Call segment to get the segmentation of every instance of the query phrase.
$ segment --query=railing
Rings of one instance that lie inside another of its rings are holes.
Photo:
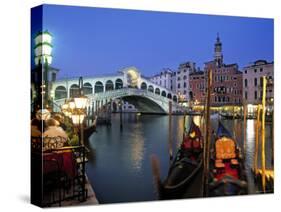
[[[61,205],[62,201],[71,200],[85,201],[87,197],[86,181],[85,164],[87,161],[86,155],[87,151],[85,146],[66,146],[62,147],[58,146],[54,146],[54,148],[43,151],[46,141],[44,137],[44,143],[41,137],[31,137],[31,143],[32,167],[37,169],[32,170],[33,175],[34,175],[33,179],[41,178],[42,176],[43,181],[37,183],[37,189],[41,188],[42,194],[41,199],[39,204],[42,206],[51,206],[55,204]],[[48,138],[47,143],[51,140]]]
[[[98,93],[93,94],[87,96],[96,100],[100,100],[108,98],[116,98],[124,96],[136,95],[141,96],[150,97],[156,100],[167,103],[172,100],[168,98],[154,93],[149,91],[145,90],[130,88],[124,88],[120,89],[114,90]]]

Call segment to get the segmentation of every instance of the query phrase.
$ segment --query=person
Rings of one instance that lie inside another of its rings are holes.
[[[42,120],[36,119],[38,118],[33,118],[31,121],[31,151],[36,153],[41,151],[42,147],[42,132],[43,124]]]
[[[43,132],[44,148],[43,148],[44,150],[60,148],[67,145],[67,143],[68,137],[65,131],[59,126],[59,122],[56,120],[52,118],[48,118],[50,119],[46,120],[46,127],[47,127],[46,131]]]
[[[67,126],[63,123],[63,118],[60,114],[56,114],[55,116],[54,114],[54,119],[59,122],[59,126],[65,131],[67,130]]]
[[[42,122],[36,118],[35,118],[31,120],[31,137],[42,137],[42,132],[39,130],[42,129]]]

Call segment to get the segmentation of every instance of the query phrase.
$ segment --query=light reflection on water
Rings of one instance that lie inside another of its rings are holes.
[[[169,165],[169,151],[168,136],[169,116],[149,115],[138,116],[135,114],[124,114],[123,121],[123,131],[120,130],[119,114],[112,114],[112,127],[100,126],[97,128],[98,132],[92,135],[88,144],[91,152],[87,166],[87,174],[92,184],[98,198],[101,203],[107,203],[154,200],[157,198],[155,191],[155,187],[152,181],[152,175],[150,157],[153,153],[159,157],[160,164],[161,178],[164,179],[168,171]],[[250,169],[253,165],[253,156],[255,141],[255,120],[247,120],[247,140],[246,167],[249,173]],[[172,116],[172,147],[174,155],[181,143],[183,132],[183,116]],[[243,121],[239,120],[221,120],[224,125],[231,131],[235,129],[233,134],[242,149],[243,146]],[[271,125],[266,126],[266,135],[267,161],[268,167],[271,167],[271,159],[270,150],[272,145],[271,138]],[[212,116],[211,123],[211,128],[216,130],[218,122],[218,116]],[[200,126],[203,120],[198,116],[194,116],[194,122]],[[186,116],[186,123],[185,127],[188,131],[191,121],[191,117]],[[250,186],[253,186],[253,179],[250,178]],[[250,188],[251,192],[253,192],[253,188]]]

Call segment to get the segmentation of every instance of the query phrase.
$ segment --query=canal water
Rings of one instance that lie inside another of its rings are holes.
[[[114,203],[157,200],[157,192],[153,180],[150,156],[154,154],[159,158],[161,179],[164,179],[167,174],[169,167],[169,145],[168,137],[169,117],[162,115],[149,115],[123,114],[123,129],[120,130],[120,114],[112,114],[112,124],[110,127],[106,126],[97,126],[97,132],[91,136],[87,145],[90,149],[89,160],[86,169],[88,177],[95,191],[97,197],[100,203]],[[251,175],[250,170],[253,165],[253,156],[255,140],[255,120],[247,120],[246,166],[249,179],[250,193],[256,193]],[[181,143],[184,126],[183,122],[184,116],[172,116],[172,147],[174,155]],[[243,147],[243,121],[239,120],[225,120],[221,119],[222,123],[232,132],[234,128],[234,136],[237,140],[240,146]],[[271,169],[272,129],[271,124],[266,124],[266,131],[267,167]],[[195,117],[186,116],[185,128],[189,130],[189,125],[192,117],[198,125],[202,123],[199,116]],[[218,116],[211,116],[211,121],[212,129],[216,130],[218,122]]]

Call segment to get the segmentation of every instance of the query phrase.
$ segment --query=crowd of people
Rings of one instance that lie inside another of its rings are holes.
[[[67,128],[65,124],[63,122],[63,118],[61,115],[57,114],[52,117],[50,117],[44,120],[45,119],[40,119],[40,116],[37,116],[31,120],[31,137],[34,138],[39,138],[38,140],[40,143],[43,139],[43,150],[46,150],[54,148],[60,148],[68,145],[69,138],[66,132]]]

